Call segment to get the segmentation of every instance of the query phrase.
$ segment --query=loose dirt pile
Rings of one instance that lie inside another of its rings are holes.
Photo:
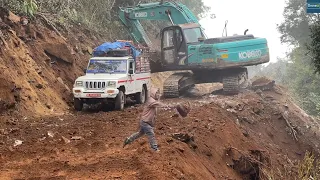
[[[61,114],[68,110],[69,106],[72,102],[71,89],[75,79],[82,74],[82,69],[86,66],[92,47],[100,43],[95,36],[83,34],[82,32],[88,32],[81,27],[74,27],[72,31],[67,31],[69,35],[67,39],[60,35],[60,31],[52,30],[52,26],[49,20],[40,16],[33,22],[25,25],[20,21],[20,17],[14,15],[1,7],[0,22],[0,77],[3,81],[0,81],[0,109],[1,113],[7,113],[8,110],[17,114],[30,114],[30,112],[35,115]],[[61,28],[61,33],[67,30]]]
[[[92,113],[88,112],[74,113],[67,115],[39,119],[28,117],[21,119],[9,118],[0,126],[1,138],[1,167],[0,175],[3,179],[18,178],[27,178],[85,179],[99,179],[103,178],[112,179],[263,179],[267,178],[288,179],[293,179],[297,177],[297,171],[298,161],[302,159],[306,150],[317,151],[314,147],[320,145],[315,141],[319,138],[307,126],[317,127],[310,117],[302,117],[300,112],[281,91],[280,87],[276,86],[272,91],[265,91],[258,93],[248,91],[236,96],[210,95],[194,99],[175,99],[165,100],[166,103],[173,104],[191,102],[192,107],[188,117],[184,118],[177,117],[174,111],[161,111],[157,120],[155,131],[161,149],[160,153],[155,153],[150,150],[146,136],[123,149],[122,144],[125,137],[137,130],[138,122],[142,107],[129,107],[123,112]],[[290,119],[293,126],[298,127],[298,141],[294,140],[282,115],[282,108],[285,103],[289,108]]]
[[[225,96],[217,92],[207,93],[222,87],[216,84],[211,86],[199,85],[196,90],[202,96],[195,98],[185,98],[164,100],[165,103],[173,104],[191,102],[191,110],[185,119],[177,116],[175,111],[163,110],[159,112],[155,132],[161,151],[157,153],[152,152],[145,137],[140,139],[123,149],[122,144],[125,137],[136,131],[142,108],[141,106],[129,107],[122,112],[94,112],[90,111],[76,112],[69,106],[72,102],[70,91],[74,79],[81,74],[94,47],[104,41],[101,37],[96,37],[77,25],[68,31],[62,27],[57,28],[63,37],[43,18],[37,17],[37,25],[30,23],[25,26],[21,24],[19,18],[1,10],[0,17],[0,94],[0,173],[0,179],[171,179],[296,179],[298,175],[298,162],[303,159],[305,151],[319,152],[319,125],[316,120],[307,115],[291,101],[284,88],[267,79],[262,78],[253,82],[252,89],[235,96]],[[170,73],[153,74],[153,86],[160,86]]]

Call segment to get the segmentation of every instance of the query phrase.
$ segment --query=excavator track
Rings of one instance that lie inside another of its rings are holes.
[[[230,75],[223,77],[223,91],[228,94],[235,94],[239,93],[239,92],[242,88],[246,88],[248,81],[248,76],[247,69],[243,69],[243,70],[237,73],[234,73]]]
[[[238,93],[239,91],[239,85],[238,76],[228,76],[223,78],[223,91],[227,93]]]
[[[163,88],[163,96],[166,98],[176,98],[180,96],[180,93],[186,90],[192,86],[194,85],[194,80],[191,73],[187,72],[185,73],[175,73],[171,75],[165,80]]]

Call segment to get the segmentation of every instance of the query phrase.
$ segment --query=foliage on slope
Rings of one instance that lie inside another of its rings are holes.
[[[281,42],[289,45],[293,49],[288,52],[288,56],[284,59],[280,59],[276,63],[272,63],[265,67],[260,66],[248,68],[255,74],[260,75],[266,75],[273,78],[278,82],[286,86],[298,104],[311,115],[317,116],[320,115],[320,93],[318,89],[320,84],[320,75],[315,73],[315,67],[314,59],[309,52],[307,47],[311,44],[314,49],[313,53],[319,49],[314,33],[318,31],[309,27],[316,27],[319,21],[319,17],[315,14],[307,14],[305,11],[305,0],[288,0],[285,8],[283,14],[285,20],[278,26],[278,30],[281,34]]]
[[[126,39],[130,38],[118,18],[118,8],[120,7],[137,5],[139,3],[157,2],[157,0],[149,0],[145,1],[135,0],[97,0],[93,1],[81,0],[45,0],[32,0],[37,3],[39,13],[43,14],[54,22],[63,26],[70,27],[74,23],[81,25],[101,33],[108,33],[108,38],[111,40],[119,39],[121,38]],[[204,5],[202,1],[194,0],[180,0],[177,2],[181,2],[184,4],[199,18],[204,17],[210,8]],[[0,0],[0,6],[2,6],[11,9],[15,13],[22,15],[28,15],[23,10],[25,1],[21,0],[16,1],[12,0]],[[167,24],[162,22],[150,23],[150,22],[145,25],[146,30],[151,31],[152,36],[158,34],[160,29],[162,28]]]

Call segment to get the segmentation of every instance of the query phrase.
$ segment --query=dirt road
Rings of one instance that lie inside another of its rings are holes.
[[[305,150],[312,148],[305,143],[295,142],[291,135],[286,131],[285,121],[280,119],[279,112],[277,108],[270,104],[271,100],[263,99],[253,92],[248,92],[237,96],[207,95],[203,97],[188,99],[178,99],[164,100],[168,103],[176,103],[188,100],[192,103],[192,110],[187,118],[174,117],[175,111],[161,111],[157,121],[155,131],[161,150],[158,154],[151,151],[146,137],[142,138],[123,149],[122,144],[125,137],[137,130],[141,107],[128,107],[124,112],[96,112],[88,110],[84,112],[73,112],[60,116],[35,119],[26,117],[17,119],[9,118],[0,126],[1,168],[0,175],[1,179],[249,179],[253,177],[276,176],[281,177],[296,177],[296,161],[302,159]],[[264,173],[270,169],[282,169],[281,173],[273,172]],[[270,92],[271,96],[275,97],[275,93]]]

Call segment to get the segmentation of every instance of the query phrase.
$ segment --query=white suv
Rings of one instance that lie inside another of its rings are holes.
[[[84,103],[89,104],[93,104],[102,103],[107,106],[111,104],[116,110],[123,110],[126,103],[126,96],[133,96],[137,103],[143,104],[146,100],[147,93],[151,83],[151,75],[148,57],[140,56],[134,60],[132,56],[125,56],[123,57],[93,57],[90,59],[84,76],[78,77],[75,81],[73,89],[74,101],[74,108],[78,111],[82,111]]]

